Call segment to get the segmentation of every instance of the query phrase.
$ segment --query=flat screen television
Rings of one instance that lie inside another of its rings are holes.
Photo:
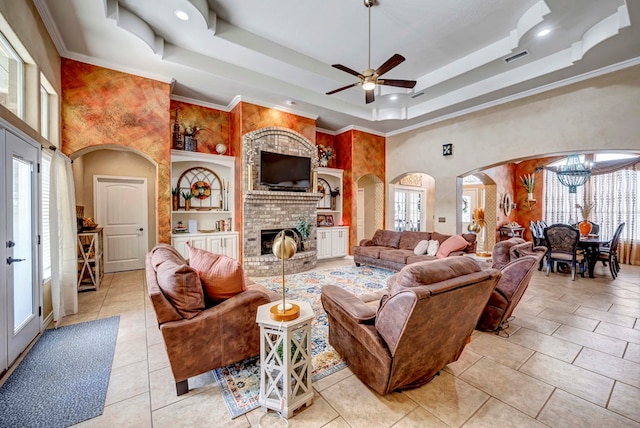
[[[267,186],[272,190],[305,191],[311,187],[311,159],[308,157],[303,157],[283,154],[265,151],[260,151],[260,184]]]

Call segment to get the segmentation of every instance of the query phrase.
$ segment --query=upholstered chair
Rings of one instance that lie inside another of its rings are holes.
[[[337,286],[329,285],[322,288],[321,301],[328,316],[329,328],[329,342],[347,363],[352,371],[367,385],[380,394],[386,394],[396,390],[418,387],[428,382],[446,365],[457,360],[468,342],[491,292],[502,274],[496,269],[483,270],[474,259],[466,257],[453,257],[410,264],[388,280],[388,291],[377,305],[372,305]]]
[[[575,281],[576,267],[579,266],[581,276],[584,276],[585,266],[586,259],[582,251],[577,248],[580,237],[579,230],[569,225],[561,224],[554,224],[544,229],[544,234],[547,248],[548,250],[546,275],[552,270],[552,265],[557,262],[563,262],[571,265],[571,279]]]

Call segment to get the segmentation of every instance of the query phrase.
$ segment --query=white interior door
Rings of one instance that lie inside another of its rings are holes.
[[[364,215],[365,209],[365,204],[364,189],[359,188],[357,192],[357,209],[356,207],[357,215],[356,220],[357,224],[356,237],[357,237],[355,241],[359,243],[362,239],[365,239],[365,219]]]
[[[4,180],[6,190],[2,199],[5,210],[5,250],[6,296],[0,312],[7,315],[3,323],[5,327],[6,346],[2,351],[7,366],[13,363],[40,331],[41,326],[39,278],[38,271],[37,217],[38,209],[38,184],[37,167],[40,150],[9,132],[4,131],[5,147],[4,162],[6,174]]]
[[[144,260],[147,250],[148,234],[147,183],[146,178],[138,177],[128,177],[94,176],[94,211],[96,215],[96,221],[103,229],[104,248],[103,252],[105,273],[139,269],[144,268]]]

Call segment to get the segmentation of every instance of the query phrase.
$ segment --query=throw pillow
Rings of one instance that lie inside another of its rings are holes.
[[[426,255],[431,256],[436,256],[437,253],[440,245],[439,241],[435,240],[429,240],[428,243],[428,247],[426,253]]]
[[[204,295],[200,280],[196,271],[188,265],[168,261],[158,265],[156,273],[156,278],[158,285],[165,296],[183,318],[190,319],[199,314],[205,307]]]
[[[189,249],[189,264],[197,271],[201,281],[205,297],[211,302],[216,302],[224,300],[246,290],[243,271],[241,264],[236,260],[227,256],[213,253],[193,247],[187,244]]]
[[[453,235],[445,240],[439,247],[437,252],[436,257],[441,258],[447,257],[451,252],[463,250],[469,243],[460,235]]]
[[[417,255],[422,255],[426,253],[427,253],[429,244],[430,241],[426,240],[422,240],[415,246],[414,250],[414,254]]]

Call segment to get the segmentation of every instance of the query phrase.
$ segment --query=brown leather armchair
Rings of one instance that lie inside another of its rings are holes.
[[[188,392],[188,378],[260,354],[259,327],[256,323],[257,306],[279,299],[278,295],[249,280],[245,280],[246,290],[211,307],[206,307],[198,274],[193,270],[176,250],[165,244],[159,244],[146,257],[146,277],[149,296],[161,331],[176,384],[177,396]]]
[[[410,264],[389,279],[389,294],[383,296],[378,307],[366,303],[354,295],[336,286],[329,285],[322,288],[321,300],[329,320],[329,342],[347,363],[352,371],[366,384],[380,394],[386,394],[395,390],[417,387],[429,382],[447,364],[457,360],[468,342],[483,309],[501,274],[499,270],[493,269],[483,270],[474,259],[463,257],[454,257]]]

